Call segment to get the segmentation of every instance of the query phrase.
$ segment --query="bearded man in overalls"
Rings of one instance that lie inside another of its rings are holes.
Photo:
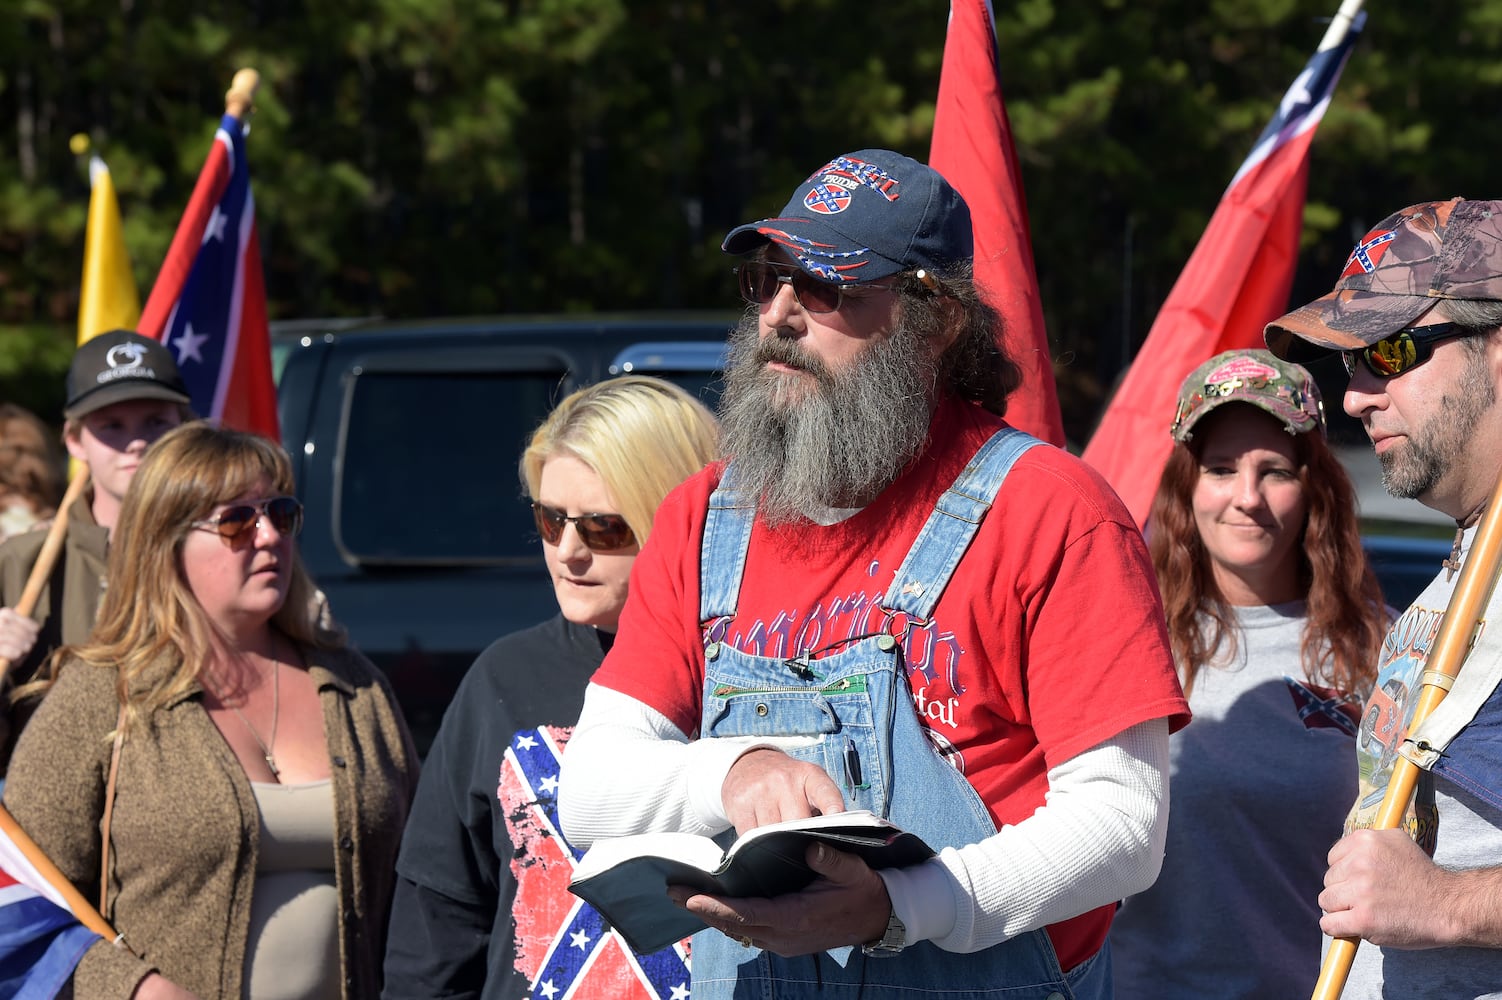
[[[1159,871],[1167,818],[1168,734],[1189,719],[1170,655],[1151,565],[1133,518],[1100,478],[1075,458],[1009,427],[1001,417],[1020,372],[997,348],[998,314],[976,292],[969,209],[935,170],[887,150],[865,150],[832,159],[800,185],[782,214],[734,229],[725,241],[750,307],[734,336],[722,412],[727,460],[690,479],[664,502],[635,570],[616,643],[590,686],[582,716],[564,757],[560,805],[564,833],[573,844],[663,829],[721,836],[808,815],[867,808],[922,836],[939,855],[915,867],[874,871],[856,856],[817,846],[808,852],[818,879],[805,890],[771,899],[711,897],[673,888],[674,898],[710,926],[692,939],[692,997],[1097,998],[1110,996],[1109,928],[1115,901],[1150,886]]]

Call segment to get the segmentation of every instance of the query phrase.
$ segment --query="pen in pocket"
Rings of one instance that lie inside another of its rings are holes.
[[[859,754],[853,741],[848,736],[846,740],[845,757],[846,783],[847,790],[863,787],[862,773]]]

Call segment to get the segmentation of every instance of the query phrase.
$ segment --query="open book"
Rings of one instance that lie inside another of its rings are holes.
[[[819,840],[838,850],[859,855],[874,869],[915,865],[935,855],[920,838],[867,811],[860,810],[769,824],[746,833],[725,852],[709,837],[675,832],[651,833],[599,841],[582,856],[569,890],[594,906],[637,953],[656,951],[707,926],[695,916],[672,903],[666,893],[668,885],[686,885],[704,893],[733,897],[771,897],[802,889],[817,877],[806,863],[806,851]]]

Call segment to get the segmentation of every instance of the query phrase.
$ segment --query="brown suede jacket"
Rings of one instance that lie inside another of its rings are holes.
[[[204,999],[240,1000],[259,838],[258,808],[246,773],[204,709],[199,688],[152,715],[148,726],[127,737],[122,748],[113,812],[109,920],[135,954],[100,940],[87,951],[74,974],[74,994],[79,999],[127,998],[153,969]],[[335,808],[335,877],[340,901],[339,928],[344,1000],[378,996],[397,849],[417,779],[418,761],[405,723],[385,678],[363,656],[351,650],[327,652],[304,648],[302,654],[318,684],[331,766]],[[74,662],[66,666],[19,739],[4,790],[4,803],[29,834],[88,899],[98,900],[100,876],[100,829],[118,705],[114,673]]]

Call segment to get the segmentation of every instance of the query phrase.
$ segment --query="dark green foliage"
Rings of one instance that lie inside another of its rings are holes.
[[[251,64],[263,74],[250,151],[272,317],[726,306],[734,297],[719,239],[730,226],[778,208],[791,187],[828,155],[875,144],[926,158],[944,36],[946,6],[937,0],[703,2],[699,0],[288,0],[199,5],[182,0],[0,0],[0,324],[72,326],[76,310],[88,178],[67,139],[86,131],[115,174],[132,259],[144,300],[202,162],[233,70]],[[1084,440],[1113,379],[1140,342],[1233,173],[1324,32],[1335,0],[1217,0],[1208,5],[1154,0],[1027,0],[997,4],[1003,75],[1023,168],[1043,296],[1070,438]],[[1414,201],[1457,194],[1494,196],[1485,125],[1493,109],[1502,76],[1502,3],[1376,6],[1315,144],[1298,299],[1327,291],[1353,239],[1388,211]]]

